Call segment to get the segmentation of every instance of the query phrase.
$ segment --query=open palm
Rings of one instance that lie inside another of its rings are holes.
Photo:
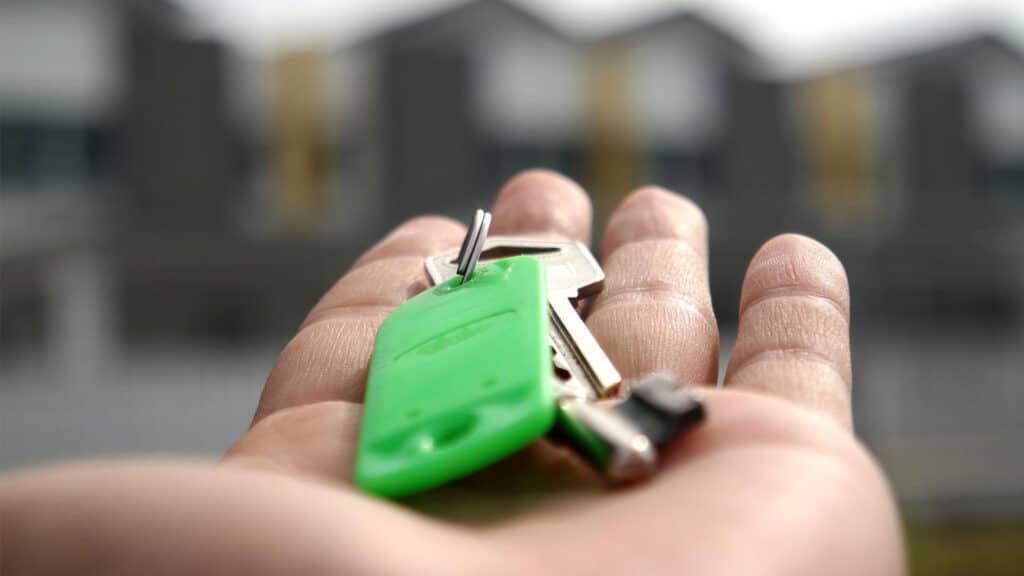
[[[610,218],[600,252],[607,277],[605,289],[586,309],[587,324],[627,380],[656,371],[675,373],[682,381],[704,386],[708,422],[670,447],[659,476],[644,484],[610,491],[568,452],[543,441],[477,475],[398,504],[363,495],[349,484],[368,364],[376,328],[393,307],[428,287],[423,258],[459,244],[464,227],[445,218],[425,217],[408,221],[364,254],[314,308],[269,375],[252,427],[218,464],[159,460],[85,463],[17,473],[0,481],[0,573],[7,575],[56,573],[327,574],[898,574],[905,570],[899,524],[890,492],[878,468],[850,431],[849,296],[843,267],[825,246],[793,234],[772,239],[753,258],[742,289],[739,333],[722,389],[715,389],[719,354],[718,331],[708,288],[707,225],[699,208],[681,197],[650,187],[631,194]],[[493,206],[492,234],[533,234],[589,241],[591,210],[587,197],[574,183],[554,174],[536,171],[517,176],[502,189]]]

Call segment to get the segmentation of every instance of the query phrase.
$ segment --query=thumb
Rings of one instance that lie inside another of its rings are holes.
[[[341,401],[325,401],[281,410],[260,420],[234,445],[225,453],[224,460],[226,464],[273,470],[291,475],[313,477],[333,482],[350,482],[355,454],[362,409],[362,405]]]

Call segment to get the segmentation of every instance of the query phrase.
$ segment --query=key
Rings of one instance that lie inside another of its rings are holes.
[[[550,384],[552,368],[549,344],[545,266],[531,257],[514,257],[468,269],[462,278],[454,277],[403,303],[385,319],[377,333],[371,361],[354,474],[356,484],[365,491],[385,497],[399,497],[437,486],[475,471],[513,453],[550,431],[554,424],[557,410],[555,391]]]
[[[656,470],[658,459],[657,450],[665,447],[680,434],[700,423],[705,417],[703,405],[695,395],[670,375],[653,374],[632,384],[628,395],[620,399],[607,401],[594,401],[566,396],[560,397],[557,425],[552,435],[554,439],[570,444],[609,479],[618,483],[637,481],[652,474]]]
[[[569,363],[566,359],[558,350],[554,348],[554,343],[549,334],[549,343],[551,343],[552,361],[555,380],[553,384],[558,392],[559,397],[568,397],[584,399],[597,399],[593,389],[587,382],[581,381],[574,377],[570,371]]]
[[[530,255],[545,263],[548,275],[548,307],[550,316],[553,375],[553,386],[558,398],[556,425],[548,435],[571,446],[613,482],[636,481],[656,471],[659,449],[704,418],[703,405],[673,378],[662,375],[652,375],[633,384],[628,394],[616,396],[621,378],[576,312],[572,303],[582,295],[591,295],[602,288],[604,277],[603,272],[585,247],[576,242],[558,242],[515,237],[488,239],[481,255],[483,261],[515,255]],[[465,245],[456,259],[450,251],[427,259],[425,266],[433,282],[439,283],[459,274],[458,266],[464,259]]]
[[[561,389],[564,393],[592,397],[608,397],[616,394],[622,378],[576,311],[573,303],[579,298],[596,293],[603,287],[604,273],[587,248],[579,242],[544,240],[516,237],[493,237],[486,240],[479,260],[483,262],[514,255],[529,255],[543,262],[547,266],[551,345],[554,350],[554,363],[562,382]],[[425,267],[433,282],[438,283],[457,275],[458,260],[454,251],[448,251],[426,259]]]

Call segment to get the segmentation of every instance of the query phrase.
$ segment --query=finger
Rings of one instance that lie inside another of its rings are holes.
[[[707,243],[707,223],[702,211],[691,201],[662,189],[649,187],[634,192],[618,207],[609,220],[602,248],[606,278],[605,288],[593,304],[586,323],[626,381],[657,371],[673,374],[688,384],[712,385],[717,381],[719,339],[708,284]]]
[[[339,401],[313,403],[280,410],[259,421],[223,455],[225,463],[253,468],[271,470],[291,475],[308,476],[331,482],[351,481],[362,408],[361,404]]]
[[[496,235],[531,235],[566,238],[589,243],[591,231],[592,207],[588,196],[576,183],[561,175],[545,170],[531,170],[522,173],[509,180],[499,192],[492,208],[492,222],[489,233]]]
[[[407,221],[390,233],[356,260],[351,269],[355,269],[370,262],[398,257],[417,257],[422,259],[451,247],[453,243],[458,244],[465,233],[465,227],[460,223],[445,217],[435,216],[420,216]]]
[[[820,243],[800,235],[781,235],[767,242],[752,259],[742,289],[737,340],[729,362],[725,385],[732,388],[754,390],[780,396],[833,417],[847,426],[851,426],[850,389],[852,378],[849,342],[849,293],[844,268],[831,251]]]
[[[425,257],[459,244],[465,229],[456,222],[441,217],[420,217],[404,223],[358,259],[353,268],[328,291],[310,313],[297,334],[285,347],[270,374],[263,391],[254,421],[283,408],[316,402],[337,400],[358,402],[362,400],[369,361],[377,328],[393,307],[430,286],[422,263]]]
[[[308,324],[339,310],[358,308],[393,307],[428,287],[430,283],[424,268],[424,259],[460,243],[465,233],[464,225],[448,218],[433,216],[423,216],[409,220],[398,227],[356,260],[348,273],[344,276],[324,295],[311,312],[304,324]]]

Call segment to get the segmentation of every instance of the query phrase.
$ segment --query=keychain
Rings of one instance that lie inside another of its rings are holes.
[[[630,482],[650,476],[657,468],[658,450],[705,418],[700,400],[671,376],[654,374],[620,388],[620,377],[575,310],[575,299],[599,291],[605,275],[583,244],[510,237],[487,239],[490,214],[478,210],[458,253],[446,252],[427,259],[426,268],[435,286],[394,309],[378,330],[371,362],[355,467],[355,483],[365,491],[387,497],[400,497],[435,487],[476,471],[514,453],[545,434],[569,446],[614,482]]]

